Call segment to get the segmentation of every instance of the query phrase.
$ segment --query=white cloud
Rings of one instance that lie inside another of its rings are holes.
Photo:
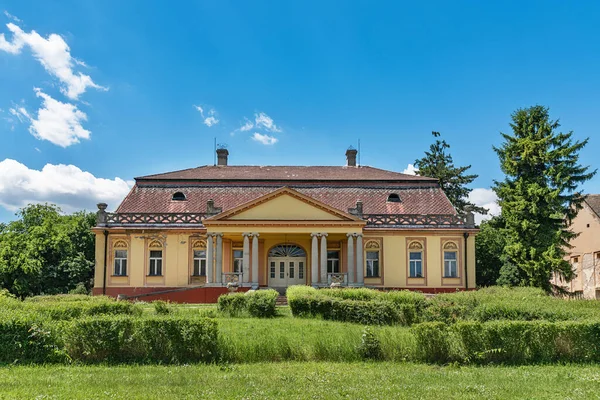
[[[496,193],[492,189],[480,188],[475,188],[469,193],[468,200],[472,203],[478,206],[483,207],[489,210],[487,215],[479,214],[475,214],[475,219],[477,224],[484,220],[490,219],[492,216],[496,216],[500,214],[501,209],[497,202],[498,200]]]
[[[37,119],[30,115],[24,107],[11,108],[10,113],[18,117],[23,122],[25,119],[31,122],[29,130],[32,135],[41,140],[47,140],[61,147],[67,147],[74,144],[79,143],[80,139],[89,139],[91,132],[83,128],[82,123],[87,120],[87,115],[78,109],[75,105],[67,103],[63,103],[42,92],[38,87],[34,89],[36,96],[43,98],[42,108],[38,110]]]
[[[245,124],[239,128],[240,132],[241,130],[242,132],[251,130],[254,126],[252,122],[246,118],[245,119]]]
[[[3,12],[6,17],[16,22],[23,22],[20,19],[13,15],[8,12],[9,11],[4,10],[4,12]]]
[[[70,53],[70,48],[61,36],[57,34],[50,34],[46,39],[33,30],[29,33],[24,32],[21,28],[11,22],[6,25],[13,35],[12,42],[6,40],[4,33],[0,33],[0,50],[13,54],[19,54],[26,45],[30,48],[35,58],[40,62],[47,72],[59,79],[62,84],[61,91],[67,96],[72,99],[76,99],[90,87],[103,90],[108,90],[108,89],[94,83],[90,76],[73,70],[75,65],[86,65],[81,61],[77,60],[72,57]]]
[[[216,113],[215,109],[210,109],[207,114],[208,115],[205,115],[204,110],[201,106],[197,105],[193,106],[199,111],[201,115],[204,120],[203,122],[206,126],[211,127],[219,123],[220,121],[215,117]]]
[[[408,164],[408,165],[403,171],[404,174],[412,175],[416,175],[417,171],[418,171],[413,164]]]
[[[257,132],[255,132],[252,137],[252,139],[256,141],[265,145],[273,145],[278,142],[278,139],[274,137],[264,134],[264,135]]]
[[[14,211],[31,203],[54,203],[60,206],[65,212],[71,212],[82,209],[95,210],[95,205],[100,202],[106,202],[113,210],[130,190],[132,184],[120,178],[109,179],[99,178],[73,165],[60,165],[47,164],[40,170],[30,169],[25,165],[13,159],[6,159],[0,162],[0,205],[9,210]]]
[[[266,130],[272,132],[281,132],[282,130],[278,127],[275,124],[272,118],[262,112],[260,113],[255,114],[255,123],[256,127],[260,129],[262,127]]]

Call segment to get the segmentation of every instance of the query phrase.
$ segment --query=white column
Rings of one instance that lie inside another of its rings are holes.
[[[318,237],[321,235],[318,233],[311,233],[312,240],[311,255],[311,282],[313,286],[317,285],[319,281],[319,270],[318,266],[319,262],[318,251]]]
[[[321,272],[321,284],[327,285],[327,233],[321,233],[321,254],[320,258],[321,262],[320,264]]]
[[[250,261],[249,233],[243,233],[243,265],[242,269],[243,273],[242,280],[243,283],[249,283]]]
[[[211,285],[214,281],[213,272],[213,234],[208,232],[207,237],[207,250],[206,257],[207,255],[206,278],[206,283]]]
[[[258,240],[259,234],[254,232],[252,242],[252,264],[251,268],[252,272],[252,287],[258,290],[259,284],[259,267],[258,262],[259,264],[258,247]]]
[[[347,269],[348,282],[347,280],[348,285],[355,283],[355,273],[356,267],[355,269],[354,254],[354,234],[348,232],[347,237],[348,242],[347,245],[347,262],[348,270]]]
[[[356,235],[356,275],[357,279],[356,280],[357,285],[364,285],[364,263],[363,256],[364,252],[363,245],[363,237],[361,233]],[[381,253],[380,257],[384,256]]]
[[[214,281],[219,284],[222,283],[222,272],[223,252],[223,248],[222,241],[223,233],[218,233],[214,236],[216,236],[216,268],[215,277]]]

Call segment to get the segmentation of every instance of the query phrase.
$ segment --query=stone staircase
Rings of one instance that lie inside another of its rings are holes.
[[[287,297],[283,295],[279,295],[276,301],[276,305],[279,306],[284,306],[288,305],[287,298]]]

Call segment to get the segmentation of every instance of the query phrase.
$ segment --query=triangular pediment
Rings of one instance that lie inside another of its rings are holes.
[[[362,221],[352,215],[336,209],[300,193],[290,188],[284,187],[233,209],[222,213],[206,220],[207,221]]]

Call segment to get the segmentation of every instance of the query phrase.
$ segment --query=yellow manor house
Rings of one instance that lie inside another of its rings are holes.
[[[356,164],[357,151],[351,148],[346,152],[347,166],[228,166],[228,150],[220,147],[217,151],[218,164],[136,178],[135,185],[114,213],[106,212],[107,204],[98,204],[96,236],[95,294],[153,299],[159,298],[182,302],[215,302],[220,295],[236,288],[240,291],[268,287],[282,291],[290,285],[369,287],[385,289],[408,289],[426,292],[445,292],[475,288],[475,235],[478,231],[472,214],[459,215],[441,189],[436,179],[404,174]]]

